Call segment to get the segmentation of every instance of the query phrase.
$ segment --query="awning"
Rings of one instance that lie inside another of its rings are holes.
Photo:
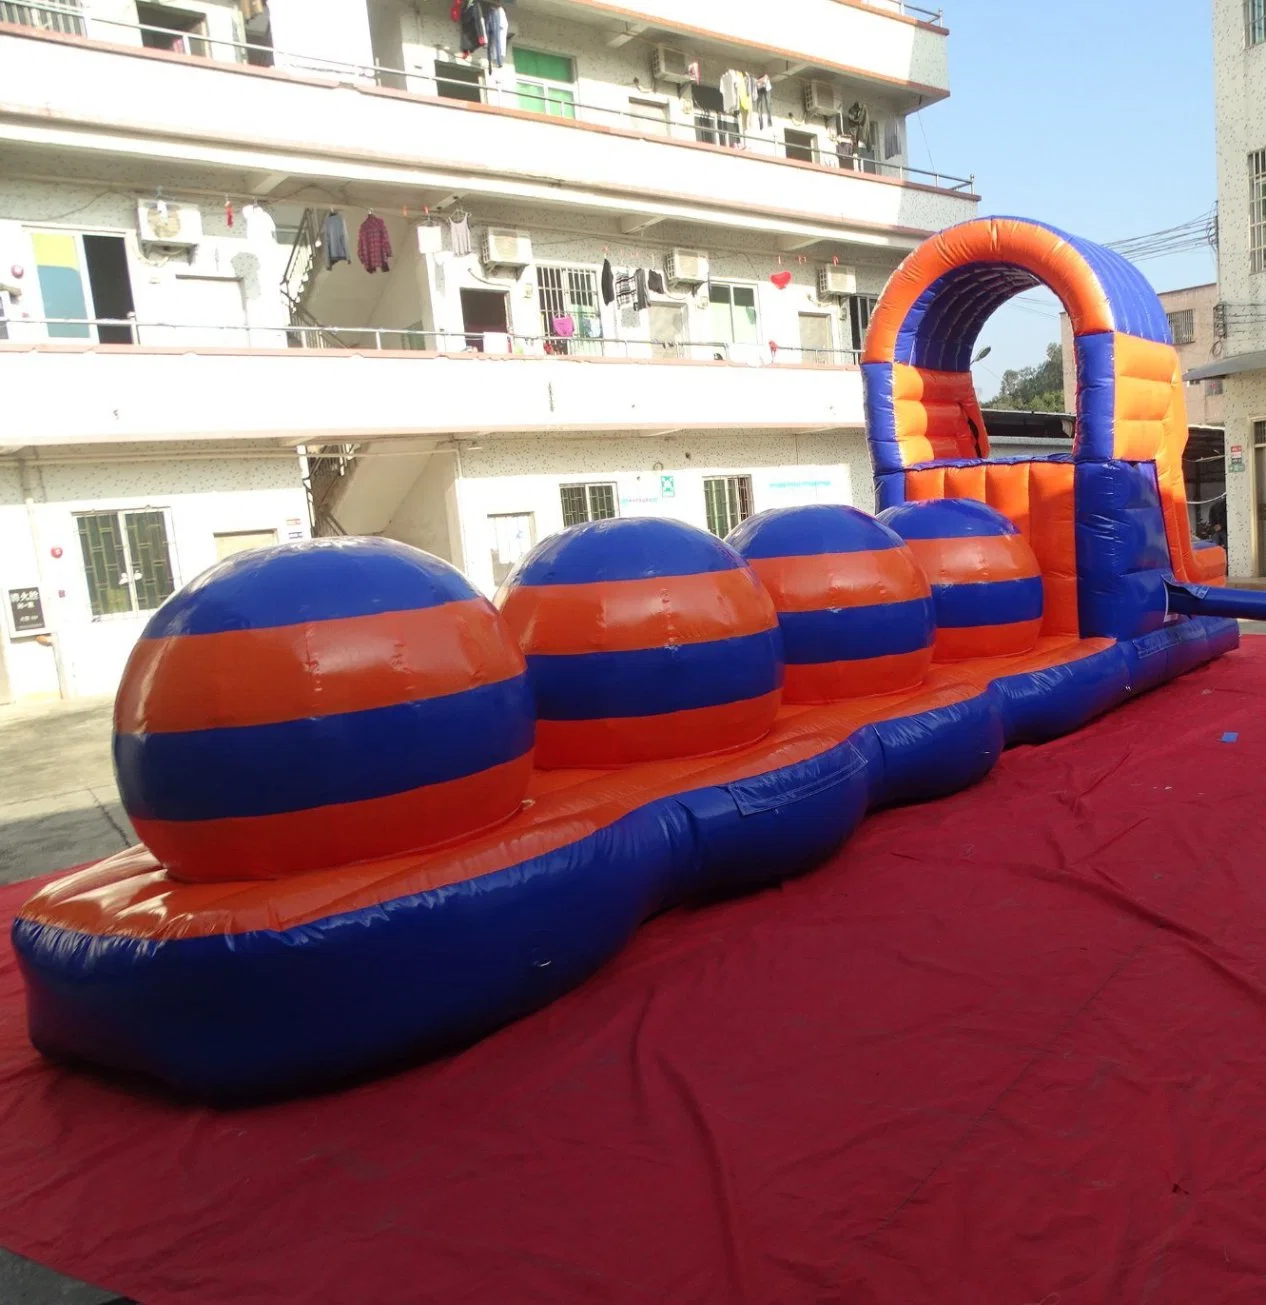
[[[1244,372],[1266,369],[1266,350],[1260,350],[1218,360],[1192,369],[1185,373],[1184,379],[1189,382],[1220,378]]]

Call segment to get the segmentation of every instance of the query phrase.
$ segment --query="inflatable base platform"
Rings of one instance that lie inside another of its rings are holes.
[[[231,1101],[314,1089],[463,1045],[561,995],[615,954],[645,918],[687,899],[765,886],[821,863],[874,808],[938,797],[983,779],[1008,745],[1042,743],[1237,646],[1235,621],[1196,615],[1131,640],[1046,637],[1025,655],[935,666],[917,690],[820,706],[782,706],[773,729],[759,742],[726,755],[647,763],[612,771],[535,771],[522,809],[495,829],[429,853],[270,881],[178,882],[140,847],[50,884],[24,907],[13,931],[27,989],[31,1039],[47,1055],[145,1075],[197,1096]]]

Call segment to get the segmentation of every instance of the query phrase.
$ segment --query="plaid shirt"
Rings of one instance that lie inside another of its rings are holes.
[[[380,217],[370,213],[359,228],[357,251],[359,260],[368,272],[389,271],[389,258],[393,256],[385,222]]]

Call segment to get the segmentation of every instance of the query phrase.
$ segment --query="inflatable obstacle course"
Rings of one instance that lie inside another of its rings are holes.
[[[1163,311],[1141,277],[1117,256],[1034,223],[998,218],[948,230],[915,252],[894,275],[873,317],[863,373],[881,519],[829,504],[757,515],[725,542],[681,524],[646,518],[591,523],[542,542],[489,605],[447,564],[386,540],[318,540],[240,555],[201,575],[154,614],[128,665],[116,704],[115,758],[122,798],[145,844],[43,888],[14,921],[33,1042],[51,1056],[143,1075],[204,1098],[237,1099],[310,1090],[457,1047],[547,1003],[604,964],[649,915],[692,897],[768,884],[822,863],[874,807],[940,796],[980,780],[1009,743],[1041,743],[1236,646],[1236,616],[1260,599],[1225,590],[1221,552],[1192,549],[1182,488],[1183,390]],[[993,462],[967,364],[980,326],[1005,298],[1044,280],[1073,314],[1082,384],[1072,456]]]

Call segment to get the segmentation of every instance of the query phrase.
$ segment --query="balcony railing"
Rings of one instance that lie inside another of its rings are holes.
[[[543,112],[535,108],[524,110],[518,90],[441,78],[417,71],[320,59],[257,44],[212,37],[201,33],[191,39],[189,32],[85,14],[81,9],[62,4],[0,2],[0,19],[20,25],[85,37],[85,17],[94,28],[99,26],[165,38],[177,48],[169,51],[200,62],[227,62],[269,65],[282,58],[286,68],[375,85],[426,99],[443,99],[447,107],[461,108],[472,91],[479,91],[481,106],[540,113],[560,125],[603,125],[621,129],[646,139],[684,141],[715,145],[754,155],[833,168],[852,176],[864,174],[952,193],[972,194],[975,186],[974,174],[965,178],[859,154],[842,142],[834,149],[788,141],[773,134],[743,130],[736,118],[698,112],[690,122],[582,102],[550,103]]]
[[[744,343],[633,338],[532,335],[509,332],[432,331],[381,327],[338,327],[318,323],[266,326],[141,321],[136,318],[8,318],[9,343],[36,344],[57,343],[165,348],[223,348],[238,351],[290,348],[359,351],[407,351],[446,356],[480,353],[492,356],[598,358],[650,361],[682,360],[763,365],[796,365],[826,367],[850,367],[858,365],[859,351],[785,346],[774,343]],[[40,328],[44,334],[37,339],[27,334],[25,327]]]

